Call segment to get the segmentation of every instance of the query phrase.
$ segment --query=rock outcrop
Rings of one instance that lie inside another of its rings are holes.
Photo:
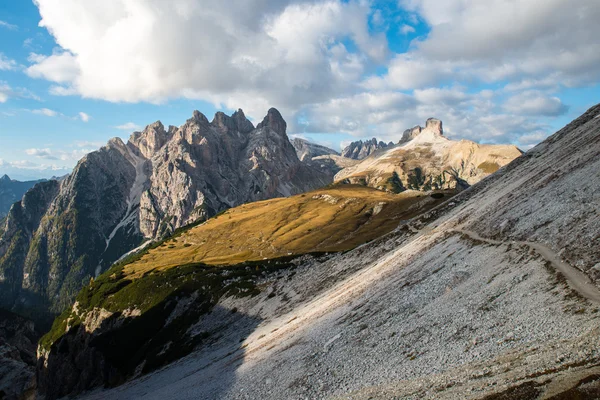
[[[35,330],[33,322],[10,312],[0,309],[0,398],[6,400],[16,400],[35,399],[36,385],[35,367],[37,362],[36,351],[36,343],[39,336]]]
[[[424,191],[446,189],[464,189],[486,177],[522,154],[514,145],[481,145],[468,140],[452,141],[443,135],[442,121],[434,118],[427,119],[425,129],[418,126],[405,131],[399,145],[382,151],[356,165],[342,170],[333,178],[336,182],[366,185],[388,191],[400,192],[408,189]]]
[[[278,111],[272,108],[256,129],[240,109],[231,116],[218,112],[211,123],[199,110],[182,126],[165,128],[161,122],[152,123],[141,132],[134,132],[127,144],[117,137],[102,148],[85,156],[65,180],[41,183],[27,193],[23,199],[12,207],[0,232],[0,306],[38,319],[50,312],[57,313],[69,305],[80,288],[126,253],[147,241],[157,239],[185,225],[208,218],[225,209],[248,202],[295,194],[330,184],[332,177],[317,169],[300,161],[286,134],[286,124]]]
[[[377,141],[376,137],[369,140],[363,141],[361,140],[353,142],[349,145],[343,149],[341,155],[344,157],[353,159],[357,160],[361,160],[366,158],[375,152],[379,150],[388,148],[393,146],[393,142],[386,143],[382,141]]]

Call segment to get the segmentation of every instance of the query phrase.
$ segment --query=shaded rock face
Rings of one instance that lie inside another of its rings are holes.
[[[418,125],[410,129],[405,130],[401,139],[398,144],[403,144],[408,142],[418,136],[421,132],[423,128],[422,127]]]
[[[342,150],[341,156],[345,157],[358,160],[362,160],[378,150],[387,148],[393,146],[393,142],[386,143],[382,141],[378,142],[376,138],[372,138],[371,140],[364,141],[360,140],[352,143]]]
[[[4,217],[8,212],[14,203],[22,198],[24,194],[36,184],[44,180],[22,182],[10,179],[7,175],[0,177],[0,218]]]
[[[8,400],[19,399],[34,399],[36,384],[35,372],[36,358],[36,343],[39,336],[35,331],[33,322],[9,312],[0,309],[0,398]]]
[[[115,137],[104,147],[84,157],[66,179],[39,184],[11,209],[0,230],[0,306],[37,319],[59,312],[69,305],[80,288],[126,253],[148,240],[161,237],[184,225],[212,216],[224,209],[248,202],[300,193],[331,183],[332,177],[309,165],[301,163],[286,134],[286,124],[278,111],[272,108],[256,129],[240,110],[229,116],[218,112],[211,123],[199,110],[183,126],[166,128],[159,122],[149,125],[141,132],[134,132],[127,144]]]

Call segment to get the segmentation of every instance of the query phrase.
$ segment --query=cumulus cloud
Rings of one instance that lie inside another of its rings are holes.
[[[79,112],[79,119],[82,121],[87,123],[92,118],[89,115],[84,112]]]
[[[434,116],[444,119],[447,134],[483,141],[519,143],[519,137],[549,130],[543,121],[568,111],[556,93],[560,88],[587,85],[600,80],[600,8],[595,0],[506,1],[502,0],[399,0],[404,17],[393,25],[386,25],[387,13],[371,8],[376,2],[360,0],[267,0],[203,2],[196,0],[115,0],[89,3],[76,0],[34,0],[42,18],[40,24],[53,35],[59,48],[51,54],[30,54],[27,75],[53,82],[49,93],[61,96],[74,95],[117,102],[161,102],[180,97],[210,101],[218,107],[243,108],[251,118],[260,118],[269,107],[277,106],[287,119],[290,132],[345,132],[356,136],[367,135],[397,138],[404,129]],[[391,54],[385,35],[388,28],[407,36],[426,24],[430,31],[413,40],[405,53]],[[495,92],[475,89],[483,82],[500,89]],[[142,129],[132,122],[115,127],[129,131]]]
[[[4,70],[4,71],[17,69],[18,63],[14,60],[10,59],[0,52],[0,71]]]
[[[241,106],[251,114],[265,111],[252,108],[256,101],[292,110],[302,105],[324,100],[347,90],[350,79],[357,79],[368,60],[384,60],[388,51],[385,35],[370,34],[368,24],[371,10],[367,2],[332,0],[318,3],[272,0],[203,2],[191,0],[178,0],[167,2],[160,0],[118,0],[93,4],[72,0],[35,0],[42,17],[41,25],[49,30],[62,50],[48,56],[32,54],[27,72],[31,77],[42,78],[61,84],[53,88],[56,94],[76,93],[85,97],[128,102],[146,101],[159,102],[178,97],[200,98],[233,107]],[[349,39],[357,50],[349,51],[343,46]]]
[[[575,2],[566,0],[532,1],[519,1],[491,0],[484,2],[476,0],[401,0],[402,4],[409,10],[419,13],[432,28],[426,39],[415,42],[414,57],[434,64],[452,65],[454,72],[464,71],[492,81],[507,79],[514,80],[525,76],[538,78],[545,75],[558,73],[564,84],[570,86],[596,81],[600,76],[600,27],[596,22],[600,16],[600,10],[596,0],[582,0]]]
[[[558,97],[548,96],[536,91],[527,91],[511,97],[505,103],[504,108],[509,111],[517,114],[530,115],[557,116],[565,114],[568,110],[568,108]]]
[[[24,150],[27,155],[42,159],[49,160],[73,161],[77,161],[87,154],[94,150],[90,149],[81,148],[69,151],[65,150],[55,150],[48,148],[32,148]]]
[[[46,108],[43,108],[39,109],[30,110],[33,114],[42,115],[49,117],[55,117],[59,115],[59,113],[53,110]]]
[[[415,32],[415,28],[412,26],[407,24],[403,24],[400,28],[400,32],[404,35],[406,35],[410,33],[414,33]]]
[[[139,125],[132,122],[129,122],[113,127],[120,130],[129,131],[140,131],[142,130],[142,126]]]

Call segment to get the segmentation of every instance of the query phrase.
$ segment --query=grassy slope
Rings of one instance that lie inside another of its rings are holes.
[[[445,200],[435,199],[422,193],[408,192],[396,195],[361,186],[341,185],[295,196],[252,203],[231,209],[201,225],[193,228],[160,246],[124,268],[125,275],[137,277],[150,270],[162,270],[190,263],[200,262],[211,265],[230,265],[248,261],[260,260],[312,252],[331,252],[348,250],[378,237],[396,228],[400,220],[407,219]]]

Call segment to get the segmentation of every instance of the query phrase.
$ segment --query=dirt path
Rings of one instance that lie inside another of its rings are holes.
[[[570,287],[584,297],[595,302],[600,303],[600,291],[591,281],[589,277],[582,272],[561,260],[552,249],[540,243],[517,241],[511,241],[511,243],[527,246],[536,252],[549,262],[559,271],[565,276]],[[509,243],[500,241],[484,238],[474,232],[460,229],[453,230],[458,233],[464,234],[475,240],[482,241],[491,244],[497,245]]]

